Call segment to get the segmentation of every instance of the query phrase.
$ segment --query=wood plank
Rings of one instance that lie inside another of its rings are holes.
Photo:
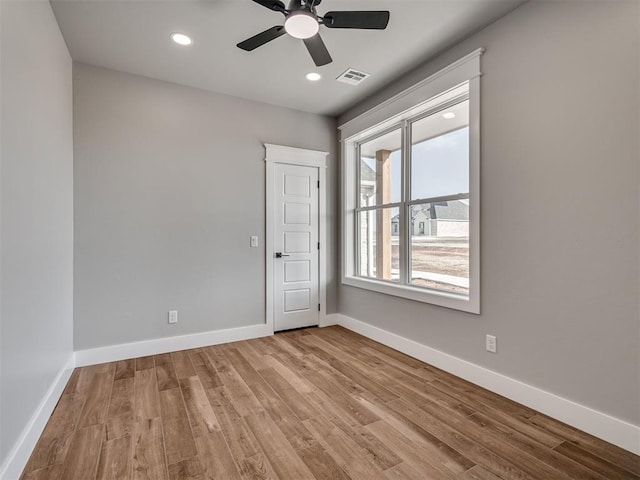
[[[195,369],[194,368],[189,357],[189,351],[183,350],[184,351],[172,352],[170,355],[174,365],[177,378],[179,379],[187,378],[196,375]]]
[[[51,419],[47,424],[25,468],[25,472],[31,472],[51,465],[62,464],[67,454],[78,419],[78,412],[81,411],[84,403],[84,397],[79,394],[65,394],[61,398],[52,415]],[[38,475],[45,476],[44,471]],[[54,475],[50,471],[47,475]]]
[[[480,464],[493,473],[506,480],[535,480],[535,478],[523,471],[513,463],[489,450],[482,445],[451,429],[446,425],[424,413],[417,411],[417,407],[412,407],[397,401],[395,401],[385,406],[388,410],[384,420],[388,422],[393,418],[412,430],[420,437],[432,442],[440,442],[457,451],[462,452],[464,456],[476,464]]]
[[[271,355],[266,355],[262,357],[263,364],[259,367],[254,367],[259,371],[269,368],[273,368],[275,370],[290,384],[300,393],[304,394],[306,393],[310,393],[316,390],[316,387],[304,377],[289,367],[287,363],[282,360]]]
[[[523,420],[528,419],[537,412],[523,405],[501,396],[467,381],[431,367],[429,367],[441,377],[430,383],[438,388],[443,388],[445,392],[460,392],[460,397],[464,393],[466,397],[472,399],[472,403],[477,406],[479,404],[492,408],[497,409],[502,412]]]
[[[205,480],[203,469],[198,456],[196,456],[191,458],[169,465],[169,480]]]
[[[129,480],[131,477],[131,451],[132,445],[130,435],[112,440],[103,442],[96,478],[96,480]],[[125,377],[126,380],[131,377]]]
[[[144,357],[139,357],[135,359],[135,367],[136,371],[144,370],[154,368],[154,361],[153,356],[146,356]]]
[[[219,422],[224,436],[235,459],[239,460],[253,456],[261,452],[255,437],[242,417],[235,408],[230,395],[224,386],[206,390],[207,397]]]
[[[115,380],[119,380],[127,378],[133,378],[135,371],[135,359],[127,359],[129,360],[124,360],[116,362]]]
[[[530,437],[540,443],[550,448],[557,446],[563,441],[559,436],[551,434],[545,430],[530,423],[529,418],[525,416],[521,417],[518,413],[508,413],[503,410],[499,403],[491,404],[482,399],[478,399],[473,393],[452,382],[444,383],[438,379],[430,384],[432,389],[436,389],[440,392],[451,396],[463,402],[467,405],[472,405],[472,408],[485,415]]]
[[[308,429],[314,434],[322,446],[333,458],[342,469],[354,480],[383,480],[384,478],[380,469],[363,455],[362,449],[337,428],[333,426],[322,417],[316,417],[303,422]]]
[[[20,480],[62,480],[62,471],[63,465],[58,464],[51,466],[25,473],[20,477]]]
[[[259,384],[255,384],[251,386],[252,391],[275,423],[291,445],[298,452],[301,450],[316,446],[317,442],[313,436],[306,428],[285,402],[277,395],[270,388],[265,382]]]
[[[318,363],[307,357],[303,359],[291,359],[300,373],[307,379],[317,388],[332,398],[332,401],[359,421],[363,425],[379,420],[380,419],[353,397],[345,392],[345,389],[336,378],[330,378],[329,372],[333,373],[332,369],[323,376],[323,369],[331,368]],[[342,380],[337,371],[336,373],[338,378]]]
[[[133,443],[132,476],[133,480],[168,480],[168,473],[164,450],[162,426],[162,422],[160,418],[153,418],[139,421],[134,425]],[[149,372],[151,370],[141,370]]]
[[[262,338],[253,339],[248,342],[253,349],[260,355],[268,355],[274,352],[273,351],[270,346],[267,342],[267,340],[272,340],[271,337],[260,337]]]
[[[436,436],[409,420],[384,406],[376,406],[362,400],[366,405],[388,424],[421,449],[424,454],[435,460],[453,472],[464,472],[476,464],[460,452],[465,450],[456,450]]]
[[[630,452],[592,436],[563,423],[550,418],[542,414],[538,414],[527,420],[532,424],[545,430],[550,433],[568,441],[584,450],[589,452],[622,468],[631,472],[636,475],[640,475],[640,457]]]
[[[80,373],[80,368],[75,368],[72,373],[67,383],[63,392],[63,395],[68,395],[80,393],[81,392],[77,389]]]
[[[244,480],[278,480],[278,478],[266,457],[262,452],[252,457],[242,459],[238,463],[241,475]]]
[[[321,392],[316,392],[308,396],[310,397],[322,412],[324,417],[337,427],[361,448],[370,461],[376,465],[382,472],[402,462],[402,460],[385,442],[381,441],[373,434],[364,427],[353,417],[333,403],[330,398]]]
[[[111,392],[113,385],[113,373],[98,373],[94,375],[78,422],[78,428],[83,428],[91,425],[100,424],[104,424],[106,420]]]
[[[95,375],[103,373],[110,373],[113,375],[115,371],[115,363],[107,363],[103,364],[95,365],[80,368],[75,392],[86,395],[89,393],[92,383],[94,380]]]
[[[309,354],[310,352],[307,346],[300,342],[301,336],[293,334],[290,332],[283,332],[270,337],[274,340],[272,345],[275,351],[281,353],[286,353],[295,356],[301,357]]]
[[[226,389],[232,398],[234,406],[238,413],[243,416],[264,411],[261,405],[253,395],[241,376],[229,361],[220,348],[212,347],[207,347],[206,353],[218,372]]]
[[[382,441],[387,444],[392,445],[398,451],[398,455],[408,464],[421,473],[427,478],[431,478],[435,480],[455,480],[456,474],[437,461],[431,461],[429,455],[425,455],[425,451],[405,437],[399,432],[382,420],[368,425],[365,428],[373,433]]]
[[[329,344],[320,338],[310,337],[305,337],[304,342],[310,349],[313,354],[324,361],[329,365],[360,386],[366,391],[371,393],[384,402],[391,401],[400,397],[398,395],[372,380],[368,374],[364,365],[353,357]]]
[[[640,476],[633,474],[633,473],[603,459],[569,442],[565,442],[553,450],[568,457],[594,471],[599,473],[608,480],[639,480]]]
[[[195,441],[191,432],[187,417],[179,417],[163,418],[164,444],[166,458],[168,463],[176,463],[196,455]]]
[[[344,471],[327,451],[318,444],[317,445],[298,451],[297,453],[312,473],[318,479],[347,480],[351,477]]]
[[[221,432],[215,432],[197,436],[196,441],[199,457],[203,470],[203,474],[206,479],[240,480],[241,478],[235,462]]]
[[[424,480],[429,477],[425,477],[423,473],[419,472],[415,469],[406,463],[403,462],[385,471],[384,474],[386,480]]]
[[[460,475],[460,480],[501,480],[499,477],[489,472],[480,466],[476,466]]]
[[[180,387],[168,390],[164,390],[160,392],[160,398],[162,421],[164,436],[164,447],[168,465],[193,457],[197,454],[196,447],[184,403]]]
[[[211,433],[220,432],[221,428],[198,376],[193,376],[181,381],[180,386],[182,394],[186,407],[190,424],[194,437]]]
[[[318,415],[319,413],[307,399],[305,398],[275,370],[270,368],[270,369],[261,370],[262,377],[275,392],[282,398],[286,399],[289,406],[294,413],[301,421]]]
[[[546,463],[530,453],[509,442],[502,441],[500,436],[479,426],[468,418],[462,418],[452,415],[440,405],[429,403],[416,408],[411,406],[412,414],[423,415],[417,411],[424,412],[434,420],[439,421],[473,441],[482,445],[503,458],[507,458],[516,464],[518,468],[534,477],[538,475],[556,480],[569,480],[569,475]]]
[[[134,386],[134,421],[138,422],[155,418],[160,417],[160,405],[155,372],[153,369],[144,369],[135,371]]]
[[[189,351],[189,356],[202,385],[205,390],[211,388],[216,388],[224,385],[218,373],[205,352],[201,349],[197,349]]]
[[[154,359],[158,390],[162,391],[178,387],[179,386],[173,363],[170,354],[162,354],[160,355],[155,355]]]
[[[582,480],[606,480],[603,476],[587,468],[583,465],[550,449],[515,430],[501,424],[480,413],[477,413],[469,417],[469,420],[500,437],[506,442],[534,456],[538,459],[557,469],[559,469],[573,478],[579,478]]]
[[[165,390],[159,393],[161,417],[165,418],[169,418],[186,415],[184,402],[180,388],[174,388],[169,390]]]
[[[283,479],[311,480],[315,478],[282,433],[271,419],[266,412],[259,412],[245,417],[246,422],[253,433],[263,451],[277,475]]]
[[[134,377],[125,377],[114,381],[108,410],[106,426],[106,436],[107,440],[112,440],[132,434],[134,421],[133,403],[134,399]]]
[[[262,382],[263,380],[260,374],[258,374],[251,364],[247,360],[238,350],[237,348],[223,348],[224,354],[228,359],[236,370],[242,377],[245,383],[249,386],[253,384]]]
[[[91,480],[95,478],[104,435],[104,426],[95,424],[81,429],[76,430],[68,453],[64,463],[63,471],[61,477],[65,480]]]

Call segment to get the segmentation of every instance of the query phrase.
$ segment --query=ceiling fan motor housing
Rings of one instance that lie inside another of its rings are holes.
[[[331,63],[332,59],[319,33],[319,29],[321,24],[327,28],[383,30],[387,27],[390,11],[336,11],[326,12],[324,17],[317,15],[316,6],[320,4],[322,0],[289,0],[289,9],[285,8],[282,0],[252,0],[255,2],[271,10],[281,12],[285,17],[284,26],[274,26],[236,45],[240,48],[247,51],[251,51],[287,33],[295,38],[302,39],[316,66],[323,66]]]

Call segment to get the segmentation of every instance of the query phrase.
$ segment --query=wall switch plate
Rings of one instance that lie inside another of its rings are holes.
[[[489,352],[493,353],[497,353],[497,340],[496,336],[490,335],[486,335],[486,350]]]
[[[178,322],[178,314],[177,310],[172,310],[174,311],[169,311],[168,322],[170,324],[174,324]]]
[[[251,246],[253,248],[258,247],[258,236],[251,236],[250,239],[250,248]]]

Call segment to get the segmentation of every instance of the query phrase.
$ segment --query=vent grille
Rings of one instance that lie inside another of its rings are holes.
[[[337,81],[345,83],[352,85],[357,85],[363,81],[370,76],[370,74],[350,68],[349,68],[337,78]]]

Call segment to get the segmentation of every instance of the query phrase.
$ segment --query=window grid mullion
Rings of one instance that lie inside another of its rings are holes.
[[[410,124],[406,119],[403,123],[403,142],[402,147],[403,153],[402,157],[403,165],[403,205],[405,233],[401,239],[404,253],[400,260],[401,270],[401,282],[406,285],[410,284],[410,256],[411,216],[410,207],[408,207],[408,202],[411,198],[411,137]]]
[[[397,202],[393,203],[378,205],[374,205],[357,208],[355,210],[358,212],[376,210],[387,208],[399,208],[403,206],[403,202]]]
[[[359,208],[361,207],[360,178],[360,165],[361,161],[360,152],[360,144],[355,144],[356,167],[355,184],[354,186],[356,194],[356,206],[354,218],[355,227],[354,225],[355,251],[358,253],[355,256],[355,270],[359,275],[361,271],[361,258],[362,254],[361,249],[362,248],[361,241],[361,224],[359,212]]]
[[[413,200],[406,203],[410,206],[418,204],[432,203],[465,199],[469,199],[469,193],[460,193],[456,194],[448,195],[436,197],[424,198]]]

